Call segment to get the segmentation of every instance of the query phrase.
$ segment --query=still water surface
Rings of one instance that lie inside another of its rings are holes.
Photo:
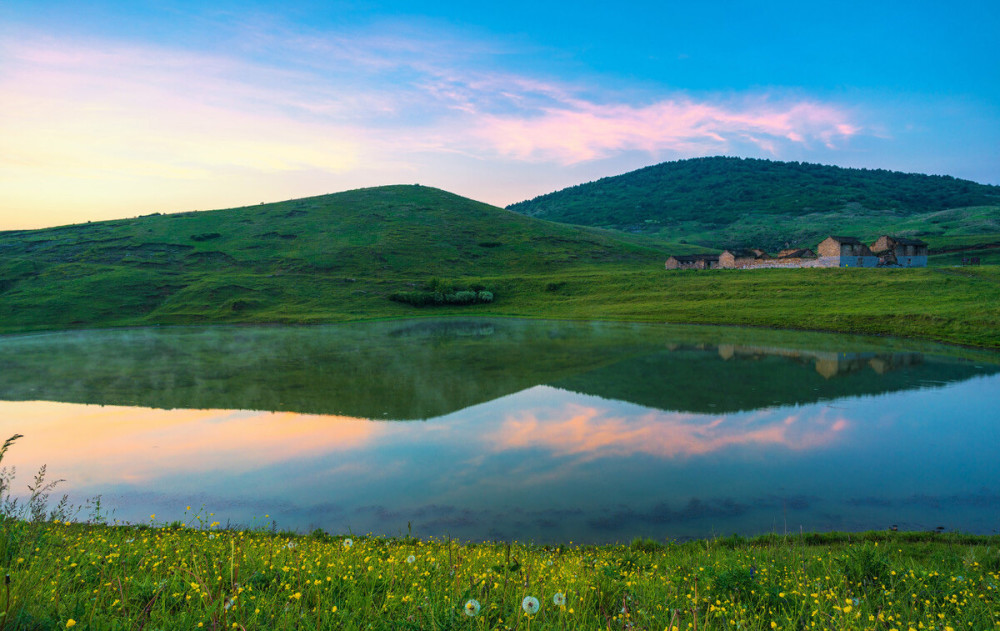
[[[100,494],[118,521],[187,520],[200,510],[205,519],[286,529],[389,534],[487,539],[595,542],[809,530],[934,529],[992,533],[1000,531],[1000,357],[870,339],[699,327],[474,320],[354,324],[322,327],[188,328],[65,333],[0,337],[0,432],[25,434],[3,461],[19,470],[14,490],[22,490],[41,463],[75,501]]]

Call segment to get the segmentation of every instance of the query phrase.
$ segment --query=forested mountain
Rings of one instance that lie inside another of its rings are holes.
[[[698,243],[725,246],[747,238],[764,239],[766,246],[816,237],[808,229],[804,235],[801,229],[829,214],[837,225],[857,223],[857,219],[874,218],[879,226],[948,209],[1000,205],[1000,187],[944,176],[909,174],[884,170],[853,169],[805,163],[722,157],[710,157],[668,162],[573,187],[508,206],[508,209],[538,218],[569,223],[655,233],[668,237],[688,236]],[[933,226],[910,227],[910,233],[944,234]],[[826,225],[815,228],[816,235],[826,230]],[[740,230],[729,230],[739,224]]]

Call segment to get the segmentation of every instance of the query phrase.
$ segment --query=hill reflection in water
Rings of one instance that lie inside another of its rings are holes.
[[[0,339],[0,375],[0,431],[26,435],[4,459],[24,475],[44,463],[77,499],[102,493],[121,520],[181,519],[185,505],[203,505],[221,520],[302,529],[400,534],[410,522],[416,535],[584,542],[797,530],[937,527],[992,533],[1000,498],[995,406],[1000,377],[988,356],[948,358],[895,346],[893,342],[701,328],[469,320],[303,328],[174,329],[26,336]],[[365,420],[373,418],[428,419],[421,423]]]
[[[498,320],[430,320],[312,327],[195,327],[62,333],[0,338],[0,399],[56,401],[165,408],[247,409],[399,420],[434,418],[535,386],[547,385],[664,410],[698,412],[736,411],[903,390],[962,380],[999,369],[994,363],[938,358],[926,362],[922,353],[900,350],[865,339],[692,327]],[[769,337],[784,344],[757,345],[739,338]],[[811,343],[827,345],[817,350],[804,345]]]

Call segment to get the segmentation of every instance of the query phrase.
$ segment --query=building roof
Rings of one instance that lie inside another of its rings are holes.
[[[855,237],[835,236],[827,237],[833,240],[842,244],[861,245],[862,243],[859,239]]]
[[[688,263],[703,260],[711,262],[719,260],[719,255],[711,254],[695,254],[691,255],[675,255],[670,257],[681,263]]]
[[[789,250],[784,250],[777,255],[777,258],[813,258],[817,255],[811,250],[807,249],[793,249]]]
[[[730,253],[736,258],[770,258],[767,254],[761,250],[757,249],[732,249],[724,251]]]

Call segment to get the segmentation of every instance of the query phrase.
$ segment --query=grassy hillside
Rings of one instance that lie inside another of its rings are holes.
[[[120,325],[150,323],[317,321],[371,315],[373,298],[379,304],[389,292],[415,288],[435,277],[463,278],[557,271],[587,265],[654,265],[664,260],[663,248],[651,240],[539,221],[425,186],[391,186],[237,209],[158,215],[41,230],[0,233],[0,330]]]
[[[791,246],[813,247],[830,233],[851,234],[870,240],[885,232],[924,238],[934,246],[936,239],[957,235],[1000,235],[1000,187],[947,177],[752,159],[713,157],[670,162],[558,191],[507,207],[530,216],[574,224],[606,227],[717,247],[757,245],[771,250]]]
[[[1000,268],[986,265],[979,268],[890,270],[722,270],[703,273],[667,273],[663,269],[664,252],[683,249],[645,237],[545,222],[425,187],[397,185],[246,208],[154,216],[41,230],[0,233],[0,332],[161,324],[239,323],[311,323],[422,316],[482,315],[744,325],[903,336],[1000,349]],[[488,289],[494,293],[493,303],[418,307],[390,300],[391,295],[428,289]]]

